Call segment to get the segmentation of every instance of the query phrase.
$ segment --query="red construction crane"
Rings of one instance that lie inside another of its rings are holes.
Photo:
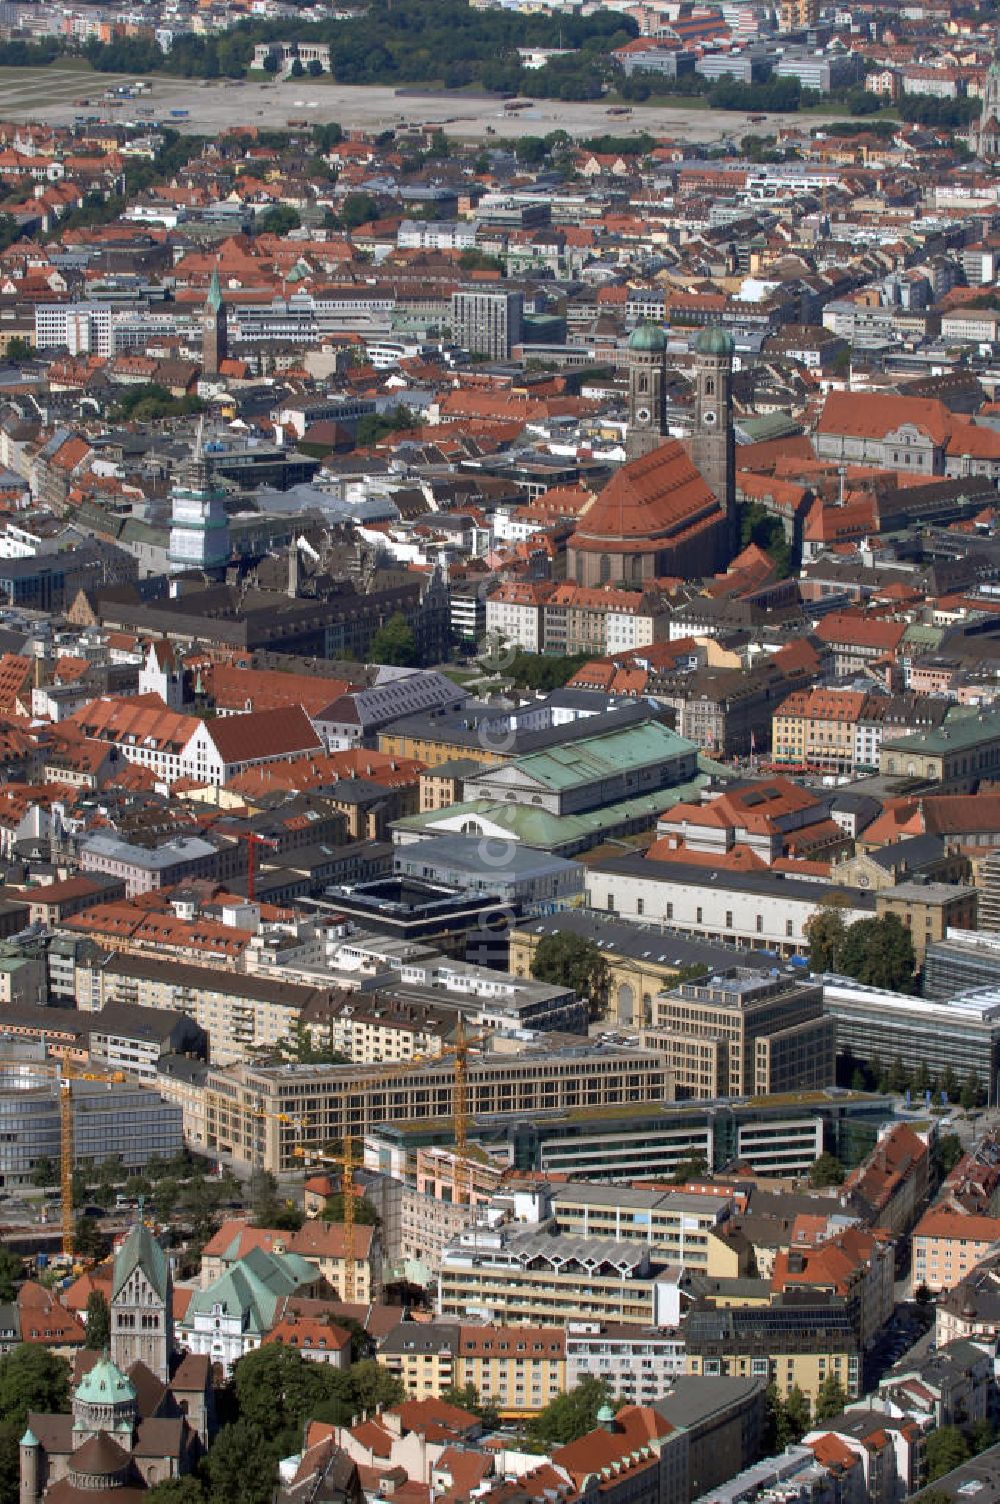
[[[272,850],[277,849],[278,841],[260,835],[253,831],[240,834],[240,839],[247,843],[247,900],[253,903],[255,896],[255,885],[256,865],[255,848],[259,846],[269,846]]]

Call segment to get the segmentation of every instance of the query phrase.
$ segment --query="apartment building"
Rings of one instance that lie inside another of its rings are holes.
[[[676,1090],[680,1096],[719,1097],[780,1093],[830,1085],[834,1079],[836,1028],[834,1020],[824,1015],[822,986],[735,967],[703,982],[687,983],[653,997],[651,1027],[642,1035],[645,1042],[663,1052],[674,1074]]]
[[[111,1004],[132,1003],[148,1009],[187,1014],[210,1036],[212,1062],[217,1066],[244,1059],[255,1048],[272,1045],[290,1036],[305,1012],[324,1003],[330,995],[327,989],[296,985],[263,976],[217,967],[203,967],[146,955],[94,952],[78,958],[76,969],[76,1004],[83,1012],[97,1012]]]
[[[509,361],[513,347],[521,342],[522,336],[524,301],[523,293],[505,288],[477,288],[452,292],[451,304],[452,335],[456,342],[471,353],[482,355],[492,360]]]
[[[437,1310],[450,1319],[470,1315],[505,1324],[565,1325],[570,1319],[645,1326],[678,1325],[680,1269],[652,1256],[648,1247],[609,1239],[561,1236],[550,1223],[535,1227],[503,1226],[493,1229],[478,1226],[465,1232],[443,1254],[438,1279]]]
[[[281,1174],[298,1168],[297,1146],[320,1145],[349,1136],[359,1140],[385,1121],[449,1121],[454,1111],[457,1065],[450,1059],[393,1067],[340,1066],[254,1067],[244,1064],[211,1070],[206,1081],[206,1135],[209,1148]],[[520,1114],[528,1120],[538,1111],[669,1101],[673,1096],[672,1075],[659,1052],[625,1044],[582,1041],[564,1046],[508,1041],[512,1054],[483,1050],[470,1053],[466,1069],[466,1098],[470,1117],[497,1113]]]
[[[895,1246],[891,1236],[853,1225],[817,1244],[799,1243],[776,1253],[770,1279],[771,1291],[779,1295],[789,1292],[824,1292],[845,1301],[863,1350],[867,1350],[892,1316],[894,1308]]]
[[[950,929],[971,930],[976,929],[979,893],[977,888],[948,883],[909,881],[879,890],[876,896],[876,910],[878,917],[894,913],[910,932],[917,965],[922,966],[926,949],[929,944],[945,939]]]
[[[772,721],[772,762],[782,765],[815,768],[830,772],[848,772],[854,768],[856,757],[857,729],[866,698],[863,693],[836,690],[818,686],[805,690],[795,691],[776,708]]]
[[[652,1403],[668,1391],[685,1371],[685,1347],[682,1333],[679,1329],[642,1328],[595,1322],[570,1322],[565,1331],[566,1365],[566,1389],[572,1389],[584,1378],[603,1379],[622,1402],[640,1405]]]
[[[783,1400],[797,1386],[813,1405],[823,1382],[830,1377],[837,1379],[850,1399],[857,1398],[861,1391],[861,1359],[860,1342],[845,1305],[793,1303],[767,1307],[716,1309],[694,1308],[683,1322],[688,1375],[757,1377],[774,1384]]]
[[[402,1321],[380,1343],[378,1357],[381,1364],[403,1383],[408,1399],[436,1399],[456,1384],[456,1356],[459,1347],[461,1327],[456,1323],[441,1321],[424,1322]]]
[[[495,1405],[503,1419],[518,1419],[537,1413],[566,1390],[566,1333],[560,1327],[500,1326],[491,1324],[483,1326],[461,1326],[456,1367],[458,1386],[473,1385],[483,1401]]]
[[[898,1123],[882,1134],[873,1150],[849,1175],[844,1187],[856,1206],[863,1211],[869,1225],[894,1235],[903,1236],[908,1233],[927,1194],[930,1157],[926,1140],[906,1123]]]
[[[919,1221],[913,1231],[913,1278],[914,1288],[924,1285],[933,1292],[953,1289],[979,1264],[992,1255],[1000,1244],[1000,1218],[972,1215],[939,1207],[931,1207]]]

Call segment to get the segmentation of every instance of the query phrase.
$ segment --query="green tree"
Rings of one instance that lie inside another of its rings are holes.
[[[58,1168],[51,1158],[43,1155],[36,1160],[32,1168],[31,1177],[32,1184],[37,1187],[53,1187],[58,1183],[59,1177]]]
[[[820,1385],[817,1393],[814,1418],[816,1422],[826,1421],[840,1414],[848,1402],[848,1397],[839,1379],[834,1375],[829,1375]]]
[[[166,1479],[150,1488],[144,1496],[144,1504],[204,1504],[205,1494],[200,1480],[194,1474]]]
[[[316,1406],[328,1399],[332,1391],[333,1372],[324,1365],[309,1362],[294,1348],[281,1343],[265,1345],[246,1354],[234,1365],[232,1383],[240,1420],[275,1442],[278,1456],[286,1455],[284,1447],[300,1445],[303,1425],[311,1418]]]
[[[361,1196],[354,1199],[354,1220],[357,1225],[379,1226],[381,1222],[378,1212],[367,1197]],[[327,1197],[320,1219],[326,1222],[341,1224],[344,1220],[344,1199],[342,1191]]]
[[[299,213],[291,206],[280,204],[269,208],[258,218],[256,226],[259,232],[283,237],[300,228],[302,222]]]
[[[355,438],[356,446],[360,448],[372,447],[394,433],[413,429],[416,425],[416,421],[410,409],[401,404],[388,412],[369,414],[360,418],[356,426]]]
[[[23,363],[32,359],[35,352],[33,347],[27,339],[16,335],[8,341],[5,353],[6,359],[15,364]]]
[[[829,899],[825,899],[805,923],[804,932],[809,945],[809,965],[812,972],[836,972],[841,969],[842,954],[847,932],[842,910],[844,905],[838,894]]]
[[[304,1219],[303,1213],[290,1200],[279,1197],[277,1180],[271,1172],[264,1170],[256,1170],[252,1173],[249,1190],[253,1220],[256,1226],[296,1231],[301,1226]]]
[[[24,1260],[11,1249],[6,1247],[0,1247],[0,1302],[9,1303],[15,1299],[17,1284],[24,1279]]]
[[[475,1385],[470,1382],[461,1387],[453,1386],[443,1391],[440,1397],[446,1403],[480,1417],[486,1430],[493,1430],[499,1423],[499,1416],[496,1407],[488,1402],[484,1404]]]
[[[848,928],[840,954],[840,966],[847,975],[864,984],[891,990],[903,990],[912,983],[915,966],[915,955],[910,932],[897,915],[890,913],[878,918],[858,920]]]
[[[935,1158],[938,1171],[942,1177],[946,1177],[955,1167],[963,1156],[964,1151],[960,1138],[955,1134],[944,1134],[935,1143]]]
[[[549,1448],[570,1443],[594,1429],[597,1423],[598,1411],[605,1405],[615,1406],[615,1400],[606,1381],[589,1376],[582,1380],[571,1390],[556,1397],[540,1412],[528,1421],[527,1432],[530,1439]]]
[[[154,1214],[158,1221],[167,1222],[175,1212],[181,1193],[181,1183],[173,1177],[165,1177],[155,1184],[151,1198],[151,1203]]]
[[[784,1402],[784,1410],[790,1437],[793,1442],[798,1442],[809,1427],[811,1420],[809,1400],[798,1386],[793,1386]]]
[[[845,1179],[845,1170],[839,1159],[831,1153],[824,1151],[816,1160],[811,1167],[809,1176],[810,1184],[815,1188],[823,1188],[842,1185]]]
[[[312,58],[307,65],[307,72],[311,78],[317,78],[322,77],[324,70],[323,65],[318,58]]]
[[[901,1057],[897,1055],[889,1068],[887,1080],[888,1091],[898,1094],[905,1092],[909,1081],[909,1077]]]
[[[345,196],[340,213],[340,219],[344,229],[351,230],[378,218],[378,203],[372,195],[361,192],[351,192]]]
[[[306,70],[300,58],[296,57],[291,63],[290,73],[293,78],[300,78],[304,76]]]
[[[961,1430],[954,1426],[940,1426],[928,1434],[925,1445],[925,1457],[927,1472],[927,1482],[932,1483],[969,1459],[971,1454],[969,1444]]]
[[[280,64],[279,59],[276,53],[270,52],[264,57],[262,65],[264,71],[272,75],[277,74]]]
[[[334,1049],[330,1043],[325,1044],[318,1042],[312,1029],[303,1023],[301,1017],[297,1017],[294,1023],[290,1034],[278,1042],[277,1051],[286,1059],[298,1064],[340,1064],[349,1063],[349,1057],[342,1052]],[[329,1033],[332,1040],[332,1024]]]
[[[370,663],[407,667],[418,666],[419,654],[414,633],[401,612],[397,612],[373,634],[366,657]]]
[[[69,1410],[70,1386],[70,1366],[44,1346],[32,1343],[18,1346],[0,1358],[0,1421],[23,1427],[29,1409],[49,1413]]]
[[[379,1406],[388,1407],[398,1404],[406,1397],[405,1387],[397,1377],[374,1359],[366,1359],[356,1364],[349,1370],[355,1404],[355,1412],[362,1410],[372,1412]]]
[[[213,1504],[271,1504],[278,1479],[276,1452],[260,1430],[241,1418],[220,1430],[208,1454],[206,1468],[209,1496]]]
[[[96,1217],[82,1216],[76,1220],[74,1235],[74,1249],[79,1258],[85,1261],[98,1262],[107,1256],[111,1246],[109,1238],[102,1230]]]
[[[969,1439],[973,1452],[977,1455],[994,1445],[996,1439],[993,1424],[989,1419],[984,1418],[974,1423],[969,1434]]]
[[[671,1184],[683,1185],[693,1180],[697,1180],[709,1173],[709,1167],[707,1159],[702,1155],[696,1155],[680,1162],[670,1177]]]
[[[495,271],[503,275],[505,271],[505,265],[501,258],[473,248],[462,252],[459,257],[459,266],[464,272],[487,271]]]
[[[89,1294],[86,1309],[86,1344],[88,1348],[101,1350],[109,1344],[111,1323],[108,1303],[101,1290],[95,1289]]]
[[[536,980],[571,987],[580,997],[588,1000],[592,1018],[601,1017],[606,1010],[610,983],[610,975],[606,958],[595,942],[569,932],[557,932],[542,936],[534,952],[531,965],[532,975]]]
[[[972,1071],[963,1084],[959,1096],[959,1102],[963,1109],[970,1110],[974,1109],[981,1105],[985,1095],[976,1071]]]

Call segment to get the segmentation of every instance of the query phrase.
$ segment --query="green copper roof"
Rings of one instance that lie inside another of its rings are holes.
[[[144,1223],[137,1223],[132,1228],[115,1256],[113,1280],[113,1297],[117,1296],[124,1285],[138,1266],[144,1274],[160,1299],[166,1301],[168,1295],[169,1267],[164,1251]]]
[[[29,1426],[26,1430],[20,1442],[21,1446],[35,1447],[39,1446],[39,1442]]]
[[[207,300],[207,305],[212,311],[217,313],[221,307],[222,303],[222,294],[217,267],[214,267],[212,273]]]
[[[76,1389],[75,1398],[85,1403],[95,1405],[107,1405],[135,1401],[136,1391],[128,1378],[105,1353],[85,1376]]]
[[[605,831],[614,830],[626,821],[657,815],[682,802],[697,798],[708,779],[702,772],[685,783],[583,813],[559,816],[540,808],[486,799],[465,801],[440,809],[404,817],[392,822],[392,828],[422,834],[461,833],[469,825],[473,834],[497,834],[555,854],[565,854],[564,848],[582,849],[603,839]]]
[[[694,349],[696,353],[717,356],[731,356],[735,348],[735,342],[732,335],[727,331],[716,326],[711,326],[701,330],[694,340]]]
[[[631,350],[658,353],[666,350],[667,343],[666,336],[662,328],[651,321],[645,320],[636,327],[629,338],[628,347]]]
[[[193,1331],[196,1315],[210,1316],[217,1304],[228,1317],[239,1316],[243,1332],[261,1338],[273,1325],[279,1302],[314,1283],[318,1277],[318,1268],[299,1255],[271,1253],[255,1247],[245,1257],[234,1264],[205,1290],[194,1292],[182,1323],[183,1327]]]

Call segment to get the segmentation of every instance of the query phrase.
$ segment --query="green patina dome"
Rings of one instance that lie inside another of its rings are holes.
[[[104,1355],[88,1372],[77,1387],[75,1394],[76,1399],[86,1404],[99,1405],[112,1405],[135,1401],[136,1391],[128,1378],[108,1356]]]
[[[666,335],[660,326],[649,320],[644,320],[633,331],[628,341],[628,349],[636,351],[658,353],[666,350],[667,342]]]
[[[698,334],[694,342],[695,353],[717,356],[731,356],[735,348],[735,342],[732,335],[728,331],[716,326],[712,326],[702,329]]]

